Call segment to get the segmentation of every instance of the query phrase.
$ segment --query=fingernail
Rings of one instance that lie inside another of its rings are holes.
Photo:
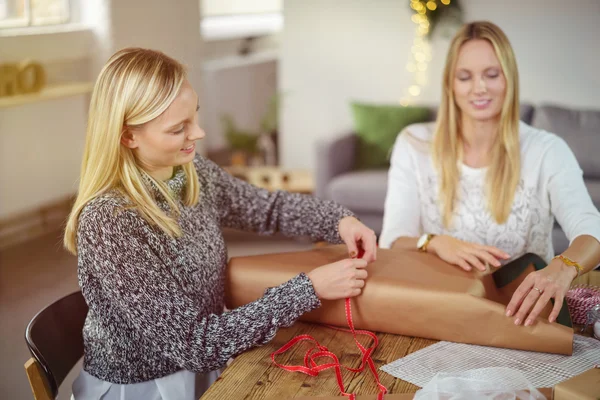
[[[557,319],[553,316],[552,315],[549,319],[550,324],[551,323],[555,322],[555,319]]]
[[[351,251],[350,253],[350,257],[353,258],[355,257],[357,253],[355,251]]]
[[[496,262],[493,264],[497,267],[498,267],[502,264],[500,262]]]
[[[506,310],[506,316],[510,317],[512,314],[512,310],[508,310],[510,309]]]
[[[515,325],[519,325],[521,321],[518,317],[514,322]]]
[[[534,322],[530,319],[527,319],[525,323],[525,326],[529,326],[533,324],[531,323]]]

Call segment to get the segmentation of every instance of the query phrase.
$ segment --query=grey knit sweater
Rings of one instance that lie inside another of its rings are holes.
[[[90,309],[83,330],[85,352],[84,369],[90,374],[102,380],[120,384],[136,383],[156,379],[184,369],[197,372],[205,372],[221,368],[230,357],[271,340],[279,327],[291,325],[298,317],[320,305],[310,281],[304,273],[279,286],[267,290],[261,299],[235,310],[224,312],[224,273],[227,261],[226,247],[221,231],[222,226],[269,234],[301,235],[340,244],[337,226],[341,218],[352,214],[346,209],[333,203],[302,195],[262,190],[234,178],[210,161],[198,156],[194,161],[201,185],[200,199],[196,206],[186,207],[180,201],[182,237],[173,239],[155,227],[151,226],[132,208],[125,209],[126,199],[115,191],[94,199],[83,210],[79,219],[78,240],[78,270],[79,284]],[[180,170],[167,183],[176,198],[180,198],[185,184],[185,174]],[[157,195],[157,201],[163,209],[167,204]]]

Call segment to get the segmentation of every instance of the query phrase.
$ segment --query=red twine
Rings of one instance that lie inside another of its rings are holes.
[[[345,300],[345,309],[346,317],[349,329],[346,329],[329,326],[330,328],[341,331],[352,333],[356,344],[362,354],[362,359],[360,367],[355,369],[342,365],[336,355],[323,346],[313,337],[309,335],[300,335],[294,338],[278,350],[271,354],[271,358],[274,364],[283,369],[290,372],[299,372],[312,376],[316,376],[322,371],[329,369],[334,368],[338,385],[342,394],[349,397],[349,400],[356,400],[356,395],[345,391],[343,382],[341,369],[343,368],[354,373],[363,371],[366,365],[368,366],[379,388],[377,400],[383,400],[384,396],[387,392],[387,388],[381,384],[376,368],[371,356],[378,345],[378,338],[371,332],[364,330],[355,330],[352,317],[351,302],[350,297]],[[280,364],[275,360],[275,356],[284,353],[290,349],[296,344],[303,341],[308,341],[313,343],[313,347],[308,350],[304,357],[304,365],[286,365]],[[357,340],[357,334],[365,335],[373,338],[373,343],[370,347],[366,348]],[[322,364],[317,364],[316,360],[321,358],[329,358],[330,362]],[[362,251],[358,254],[358,258],[362,258],[364,251]]]

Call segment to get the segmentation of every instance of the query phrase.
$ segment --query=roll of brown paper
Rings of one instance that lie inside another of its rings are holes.
[[[481,345],[571,355],[573,346],[573,332],[565,304],[561,313],[562,323],[549,323],[547,318],[553,306],[549,305],[533,325],[528,327],[514,325],[513,318],[505,317],[505,307],[514,291],[527,274],[535,270],[535,258],[528,256],[502,267],[496,272],[466,272],[431,255],[417,252],[379,249],[376,261],[368,266],[369,277],[361,295],[352,299],[352,309],[355,327],[359,329],[440,340]],[[234,308],[251,302],[261,297],[267,288],[279,285],[298,274],[347,257],[347,249],[341,245],[300,252],[272,254],[232,258],[228,266],[226,292],[227,308]],[[300,320],[346,327],[344,300],[323,301],[320,308],[302,316]]]

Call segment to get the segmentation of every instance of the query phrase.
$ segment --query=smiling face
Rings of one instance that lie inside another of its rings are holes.
[[[183,84],[177,96],[167,109],[158,117],[137,127],[128,127],[122,138],[122,144],[132,149],[141,167],[156,179],[165,180],[171,177],[173,172],[173,167],[183,165],[192,161],[195,155],[195,141],[204,138],[205,134],[198,124],[198,96],[187,80]]]
[[[469,118],[479,121],[498,119],[501,113],[506,93],[507,82],[499,60],[490,42],[482,39],[467,40],[460,48],[455,67],[452,86],[455,102],[463,114],[463,118]]]

